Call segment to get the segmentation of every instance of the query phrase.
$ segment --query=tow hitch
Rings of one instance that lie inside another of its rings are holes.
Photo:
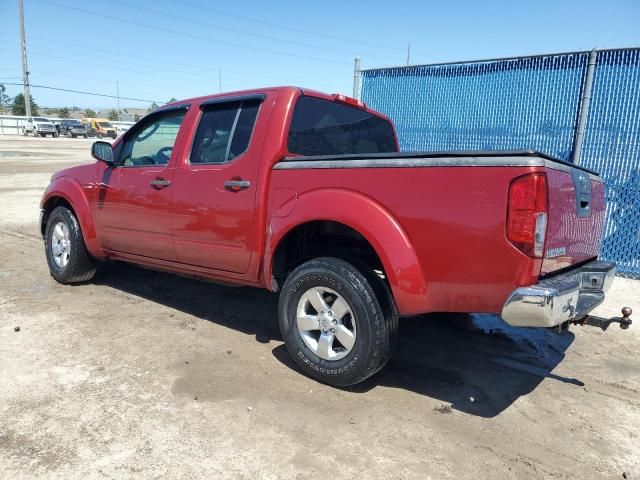
[[[621,312],[623,317],[612,317],[608,319],[601,317],[590,315],[588,315],[578,320],[573,320],[569,323],[580,325],[588,325],[598,327],[605,331],[613,323],[619,323],[621,329],[627,330],[632,323],[632,321],[630,317],[632,313],[632,309],[628,307],[624,307]]]

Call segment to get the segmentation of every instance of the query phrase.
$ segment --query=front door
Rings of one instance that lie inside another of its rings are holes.
[[[148,117],[132,129],[114,151],[116,166],[103,171],[97,201],[97,214],[101,240],[106,250],[166,260],[176,261],[176,256],[171,234],[171,208],[174,174],[174,151],[186,110],[178,108],[159,112]]]
[[[255,245],[255,221],[254,216],[262,141],[266,134],[270,106],[260,97],[253,96],[226,102],[201,105],[200,117],[189,157],[175,170],[173,197],[173,234],[178,261],[191,265],[235,273],[247,273]]]

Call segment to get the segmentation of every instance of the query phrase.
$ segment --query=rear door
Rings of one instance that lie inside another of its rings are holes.
[[[602,235],[605,212],[605,194],[602,180],[594,174],[571,166],[549,162],[546,170],[549,202],[547,231],[544,257],[541,274],[545,274],[586,261],[598,255]]]
[[[100,183],[96,209],[101,240],[105,248],[112,251],[171,261],[176,261],[176,256],[171,235],[171,207],[175,159],[179,155],[180,137],[180,128],[186,113],[186,108],[176,108],[157,112],[147,117],[132,129],[115,150],[116,166],[105,170]]]
[[[269,103],[265,101],[265,95],[253,95],[226,100],[215,100],[203,103],[200,107],[200,116],[189,154],[176,170],[173,191],[173,235],[178,262],[227,272],[246,273],[256,247],[255,206],[263,142],[267,133],[268,121],[276,93],[269,93]]]

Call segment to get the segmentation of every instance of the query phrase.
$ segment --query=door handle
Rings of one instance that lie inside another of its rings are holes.
[[[171,182],[168,180],[164,180],[166,179],[158,178],[160,179],[155,179],[150,181],[150,185],[155,188],[164,188],[169,186]]]
[[[226,190],[233,192],[237,192],[246,189],[250,188],[250,181],[244,180],[228,180],[223,183]]]

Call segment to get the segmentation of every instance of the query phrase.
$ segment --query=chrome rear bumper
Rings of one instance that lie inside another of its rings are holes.
[[[512,326],[527,327],[554,327],[568,321],[579,320],[604,301],[605,293],[612,284],[616,271],[615,263],[600,261],[595,260],[575,269],[542,280],[537,284],[531,286],[516,288],[504,304],[501,315],[504,320]]]

